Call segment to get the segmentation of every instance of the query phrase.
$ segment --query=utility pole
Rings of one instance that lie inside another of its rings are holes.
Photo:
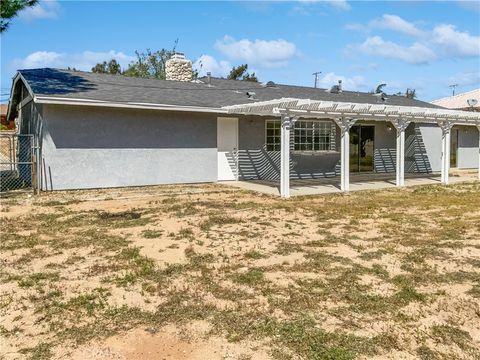
[[[314,88],[317,88],[317,82],[319,74],[323,73],[320,71],[317,72],[315,72],[311,75],[315,76]]]
[[[452,84],[448,86],[452,89],[452,96],[455,96],[455,88],[459,85],[457,84]]]

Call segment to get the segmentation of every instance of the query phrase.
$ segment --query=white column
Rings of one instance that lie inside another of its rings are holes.
[[[335,121],[341,130],[341,190],[344,192],[348,192],[350,183],[349,178],[349,161],[350,157],[349,150],[349,141],[350,143],[349,134],[349,130],[356,120],[342,118],[340,119],[335,119]]]
[[[441,158],[442,165],[442,169],[441,180],[442,184],[449,184],[450,156],[450,138],[451,129],[453,125],[450,121],[444,121],[442,122],[437,122],[442,130],[442,160]]]
[[[445,158],[446,148],[445,143],[446,145],[445,138],[445,133],[442,128],[442,145],[441,164],[441,180],[442,184],[445,183]]]
[[[282,114],[281,121],[281,150],[280,183],[280,193],[281,197],[286,198],[290,196],[290,146],[290,133],[291,117]]]
[[[478,177],[480,181],[480,125],[477,125],[477,127],[479,134],[479,154],[478,165],[479,163],[478,170]]]
[[[392,122],[396,129],[396,186],[400,187],[404,186],[405,170],[405,131],[408,126],[410,122],[406,121],[402,119],[398,119],[392,121]]]

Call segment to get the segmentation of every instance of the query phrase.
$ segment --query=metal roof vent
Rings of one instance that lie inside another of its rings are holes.
[[[211,72],[207,72],[207,86],[210,87],[212,86],[211,81]]]
[[[375,97],[379,100],[381,100],[384,104],[388,99],[388,98],[385,93],[381,92],[379,93],[371,94]],[[378,100],[377,102],[379,102]]]
[[[342,88],[342,80],[338,80],[338,85],[336,85],[332,86],[329,90],[326,91],[328,92],[336,94],[342,93],[343,89]]]
[[[265,87],[276,87],[276,84],[272,81],[268,81],[265,85]]]

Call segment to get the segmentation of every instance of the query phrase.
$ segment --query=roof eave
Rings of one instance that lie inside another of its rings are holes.
[[[150,103],[132,102],[119,102],[74,98],[67,98],[35,95],[34,100],[35,102],[41,104],[69,105],[88,106],[102,107],[119,108],[143,109],[176,111],[191,112],[212,113],[219,113],[223,114],[227,113],[227,110],[220,108],[208,107],[190,106],[174,105]]]
[[[27,90],[32,97],[32,99],[34,95],[32,90],[28,83],[19,70],[15,75],[12,80],[12,83],[10,95],[8,103],[7,116],[7,120],[11,120],[12,113],[12,109],[14,105],[13,99],[15,95],[15,87],[19,80],[21,80]]]

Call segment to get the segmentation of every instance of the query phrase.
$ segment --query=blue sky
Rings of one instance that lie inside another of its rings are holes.
[[[387,83],[386,93],[404,92],[408,88],[415,88],[420,99],[431,100],[452,94],[448,84],[458,84],[457,93],[480,87],[480,2],[456,1],[328,1],[308,1],[291,2],[240,2],[80,1],[42,1],[34,8],[26,10],[13,20],[8,31],[1,35],[1,100],[6,101],[15,69],[42,67],[73,67],[87,71],[97,62],[116,57],[124,67],[133,59],[135,50],[171,48],[175,40],[179,39],[177,50],[185,53],[197,67],[202,63],[201,72],[211,71],[215,76],[225,76],[231,67],[246,62],[262,81],[312,86],[314,79],[311,73],[321,70],[319,81],[320,87],[331,87],[341,78],[347,90],[369,91],[381,83]]]

